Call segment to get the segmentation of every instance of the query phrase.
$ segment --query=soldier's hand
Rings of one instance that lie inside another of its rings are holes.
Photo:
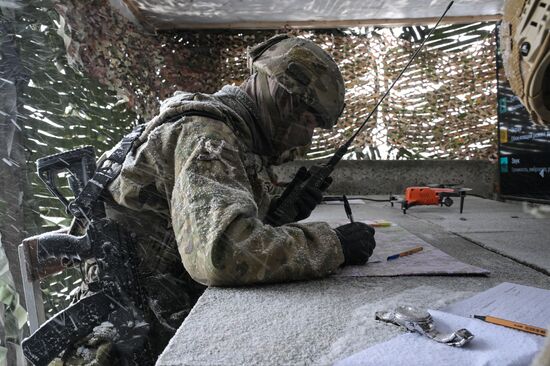
[[[359,222],[355,222],[337,227],[335,231],[340,241],[344,255],[345,260],[343,265],[361,265],[365,264],[374,251],[376,244],[374,237],[375,233],[375,229],[369,225]]]
[[[296,207],[297,214],[294,221],[299,221],[309,217],[311,213],[317,205],[321,203],[323,198],[323,192],[326,191],[332,182],[332,177],[327,177],[323,183],[320,188],[313,187],[306,184],[302,190],[298,200],[295,205]],[[306,180],[310,177],[305,167],[301,167],[296,175],[304,175]]]
[[[288,184],[280,198],[273,201],[266,216],[265,222],[275,226],[282,225],[286,223],[294,222],[308,218],[315,207],[322,202],[323,192],[329,187],[332,182],[332,177],[327,177],[319,189],[308,185],[302,186],[303,182],[309,179],[310,175],[305,167],[301,167],[296,174],[293,180]],[[299,191],[296,200],[290,212],[282,212],[278,210],[279,204],[298,189]]]

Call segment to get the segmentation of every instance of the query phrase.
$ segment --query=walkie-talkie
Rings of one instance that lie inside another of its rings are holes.
[[[338,163],[347,152],[352,142],[367,123],[371,117],[377,110],[379,106],[418,54],[453,4],[455,1],[451,1],[435,25],[424,39],[420,46],[411,57],[406,65],[381,98],[356,132],[349,138],[347,142],[340,146],[328,162],[322,165],[314,165],[308,170],[307,174],[296,176],[283,193],[278,201],[274,209],[266,219],[266,222],[274,226],[279,226],[283,220],[280,218],[291,217],[296,217],[297,214],[295,204],[299,197],[301,197],[303,191],[309,188],[319,189],[330,175]]]

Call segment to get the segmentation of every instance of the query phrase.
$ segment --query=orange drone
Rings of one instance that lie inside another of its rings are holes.
[[[466,193],[472,189],[468,188],[461,188],[453,187],[453,184],[438,184],[435,185],[407,187],[405,190],[405,199],[401,203],[401,208],[405,214],[408,209],[414,206],[427,205],[437,205],[449,207],[454,203],[453,199],[450,197],[460,197],[460,213],[463,213],[464,200]]]

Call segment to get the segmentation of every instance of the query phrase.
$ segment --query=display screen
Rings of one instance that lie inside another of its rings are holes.
[[[502,65],[501,53],[498,52],[497,62],[498,78],[498,92],[499,154],[500,190],[502,195],[507,195],[540,200],[550,200],[550,127],[535,124],[517,96],[513,93],[507,80]]]

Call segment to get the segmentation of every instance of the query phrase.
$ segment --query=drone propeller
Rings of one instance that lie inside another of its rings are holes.
[[[430,184],[426,185],[427,187],[434,188],[451,188],[455,187],[459,185],[458,183],[432,183],[434,184]]]

